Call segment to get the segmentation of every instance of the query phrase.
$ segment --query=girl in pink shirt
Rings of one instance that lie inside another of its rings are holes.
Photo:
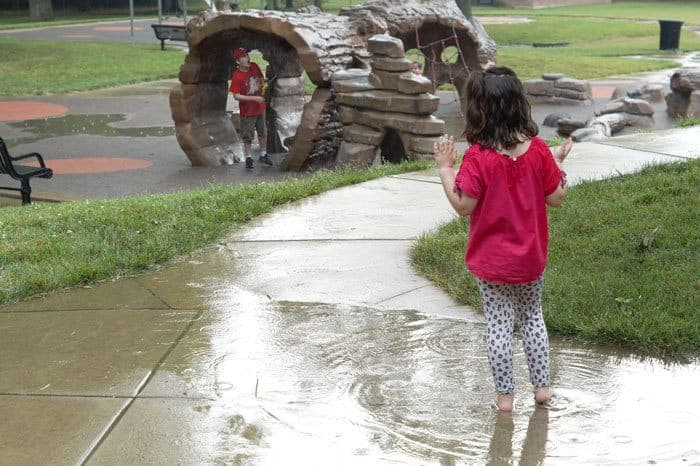
[[[445,193],[450,203],[460,216],[470,216],[470,228],[466,256],[467,267],[474,276],[481,294],[487,326],[487,352],[497,393],[496,404],[501,411],[512,411],[514,398],[513,360],[513,332],[514,318],[518,321],[536,401],[541,404],[549,400],[549,355],[548,338],[541,307],[543,275],[547,259],[548,242],[547,205],[558,208],[566,192],[565,177],[561,164],[571,149],[571,139],[567,140],[554,156],[545,142],[537,136],[538,128],[531,116],[531,110],[521,84],[513,71],[505,67],[493,67],[481,72],[472,72],[466,84],[467,115],[464,136],[471,145],[465,153],[458,174],[454,173],[456,154],[453,137],[442,136],[434,146],[435,157]]]

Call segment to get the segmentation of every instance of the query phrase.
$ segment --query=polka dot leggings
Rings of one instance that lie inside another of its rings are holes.
[[[514,392],[513,365],[513,332],[514,318],[517,317],[532,384],[536,387],[544,387],[549,385],[549,355],[548,336],[543,318],[541,304],[543,276],[535,281],[522,284],[506,284],[489,282],[476,278],[482,299],[484,312],[487,324],[487,352],[494,379],[496,392],[500,394],[509,394]]]

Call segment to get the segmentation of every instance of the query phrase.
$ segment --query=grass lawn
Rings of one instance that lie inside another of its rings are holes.
[[[544,16],[535,18],[535,22],[518,24],[486,24],[487,33],[499,44],[497,62],[514,69],[522,79],[538,77],[544,72],[560,72],[579,79],[590,79],[613,75],[656,70],[676,66],[671,59],[678,54],[672,51],[659,52],[659,36],[658,25],[593,18],[569,18],[563,21],[559,18]],[[684,29],[680,42],[682,51],[700,50],[700,35]],[[530,47],[534,42],[570,42],[567,47],[539,48]]]
[[[415,161],[363,171],[344,170],[319,172],[311,176],[274,183],[260,183],[255,185],[221,186],[205,190],[130,198],[49,204],[35,203],[28,206],[0,208],[0,302],[25,298],[38,293],[143,271],[210,244],[254,217],[285,203],[335,188],[397,173],[425,169],[431,164],[425,161]]]
[[[544,16],[615,18],[619,19],[655,21],[660,19],[681,20],[687,25],[700,25],[700,2],[696,1],[678,2],[671,1],[655,2],[632,2],[622,1],[608,4],[579,5],[530,9],[522,9],[491,7],[472,7],[472,14],[477,17],[484,16],[529,16],[533,17]]]
[[[498,63],[513,68],[522,79],[536,78],[545,72],[560,72],[577,79],[588,79],[675,67],[676,52],[659,52],[659,24],[599,18],[606,12],[637,12],[637,17],[683,15],[689,23],[697,16],[700,25],[700,2],[661,4],[651,2],[538,9],[516,10],[497,8],[474,8],[475,16],[485,12],[502,15],[527,15],[535,20],[529,24],[486,24],[485,28],[498,45]],[[70,43],[0,40],[0,95],[44,95],[114,86],[159,79],[176,77],[184,58],[181,52],[174,50],[164,54],[151,45]],[[700,35],[686,29],[682,33],[680,44],[683,50],[700,50]],[[533,48],[532,42],[569,42],[570,46],[553,48]],[[353,0],[328,1],[325,7],[332,8],[358,3]],[[0,27],[11,25],[6,14],[0,17]],[[687,6],[697,6],[699,13],[689,13]],[[307,79],[307,91],[312,91],[313,87]],[[258,2],[250,1],[251,6],[259,7]],[[581,15],[594,17],[576,17],[571,11]]]
[[[82,13],[76,12],[64,12],[60,10],[55,10],[55,19],[51,21],[35,22],[30,20],[28,11],[18,12],[13,11],[7,12],[0,11],[0,30],[30,28],[94,22],[106,21],[129,20],[129,11],[111,11],[103,13],[91,11]],[[139,12],[135,13],[135,18],[151,18],[157,16],[157,11],[152,12]]]
[[[700,212],[697,208],[700,179],[700,159],[690,162],[650,167],[637,174],[620,176],[609,180],[584,183],[571,188],[562,208],[550,210],[550,250],[543,301],[546,322],[550,333],[633,349],[642,354],[671,357],[680,360],[696,357],[700,351],[700,234]],[[462,303],[480,308],[479,293],[463,262],[469,220],[459,218],[420,239],[412,250],[412,262],[419,270]]]
[[[185,55],[181,50],[169,49],[163,52],[153,44],[128,44],[22,41],[10,39],[0,39],[0,95],[10,96],[55,94],[99,88],[103,88],[176,77]]]

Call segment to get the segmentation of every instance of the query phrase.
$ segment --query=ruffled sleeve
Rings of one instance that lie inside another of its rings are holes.
[[[484,187],[484,181],[480,166],[481,150],[480,145],[476,144],[470,147],[465,153],[459,170],[456,176],[454,190],[456,192],[460,192],[472,198],[477,199],[481,198]]]

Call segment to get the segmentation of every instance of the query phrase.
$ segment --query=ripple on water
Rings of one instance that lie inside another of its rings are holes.
[[[194,355],[207,360],[206,370],[220,375],[215,382],[237,384],[238,370],[261,375],[261,396],[250,399],[276,415],[265,422],[271,429],[270,445],[275,445],[275,419],[283,419],[285,428],[302,431],[316,442],[328,442],[330,428],[338,442],[346,442],[345,434],[355,440],[349,451],[362,452],[366,464],[379,464],[371,455],[394,459],[405,464],[433,463],[438,458],[456,458],[456,464],[482,464],[505,455],[505,463],[514,463],[516,458],[546,458],[545,463],[602,464],[615,457],[619,464],[636,464],[641,459],[684,461],[691,465],[699,459],[689,432],[699,431],[697,408],[685,413],[658,400],[669,387],[679,393],[692,392],[692,379],[698,368],[678,374],[660,365],[643,365],[605,350],[582,347],[552,338],[552,383],[555,391],[548,410],[534,408],[523,352],[516,352],[516,410],[509,425],[488,408],[494,393],[483,346],[483,327],[456,320],[427,317],[414,311],[386,312],[373,309],[317,304],[273,303],[237,298],[237,307],[249,302],[242,311],[216,313],[223,321],[209,330],[216,341],[209,348],[193,346]],[[646,434],[650,419],[679,423],[680,429],[656,429],[653,436]]]

